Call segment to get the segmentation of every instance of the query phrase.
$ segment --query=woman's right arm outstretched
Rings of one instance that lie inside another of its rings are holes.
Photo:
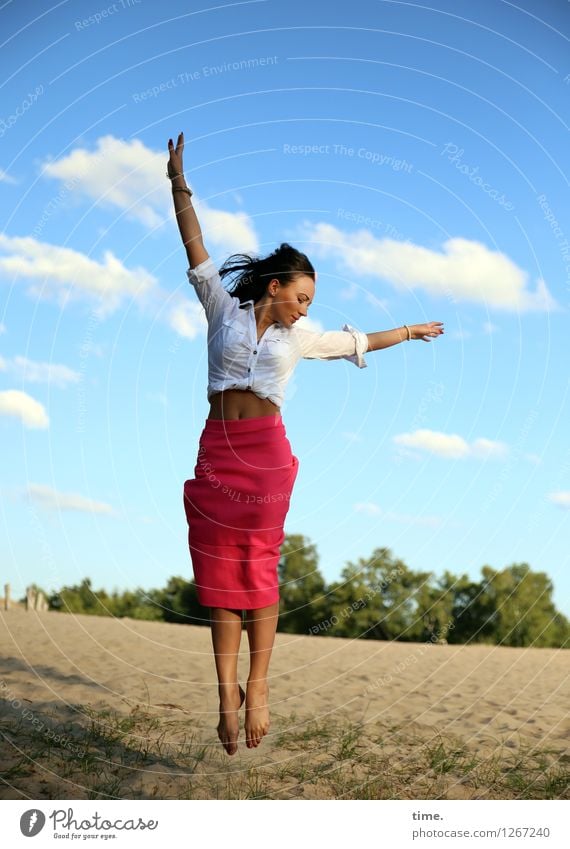
[[[203,244],[201,229],[189,194],[181,191],[173,191],[172,194],[177,221],[183,243],[186,249],[189,264],[192,269],[210,257]],[[171,178],[172,188],[187,188],[183,170],[182,158],[184,145],[184,139],[182,131],[178,137],[175,148],[172,139],[167,142],[170,156],[167,167],[168,173]]]

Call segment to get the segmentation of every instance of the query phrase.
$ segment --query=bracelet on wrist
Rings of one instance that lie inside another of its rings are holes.
[[[404,341],[411,341],[412,337],[410,329],[408,325],[404,325],[405,329],[406,327],[407,335],[407,340]]]
[[[181,191],[187,193],[191,197],[193,193],[191,189],[186,186],[174,186],[173,182],[176,178],[180,177],[184,178],[184,172],[170,174],[167,168],[166,175],[171,181],[171,187],[172,191]]]

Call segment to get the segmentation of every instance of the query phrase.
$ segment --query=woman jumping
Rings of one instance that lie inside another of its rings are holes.
[[[364,354],[414,339],[429,341],[445,332],[440,321],[365,334],[345,324],[342,329],[319,333],[295,326],[314,300],[317,275],[307,256],[285,242],[266,258],[253,258],[245,254],[232,255],[218,271],[206,250],[183,170],[184,136],[180,133],[175,146],[169,138],[167,175],[171,181],[177,221],[190,266],[186,273],[205,311],[208,327],[208,400],[211,406],[200,437],[194,478],[184,483],[184,504],[188,527],[188,540],[199,604],[210,608],[210,622],[219,693],[218,735],[228,755],[236,753],[239,733],[239,710],[245,699],[245,734],[247,748],[257,747],[269,729],[268,669],[279,615],[278,563],[284,536],[284,525],[299,465],[288,441],[280,412],[286,385],[300,359],[346,359],[364,369]],[[250,654],[250,667],[245,693],[237,680],[238,659],[244,611]],[[232,290],[225,289],[220,281],[229,274],[235,275]]]

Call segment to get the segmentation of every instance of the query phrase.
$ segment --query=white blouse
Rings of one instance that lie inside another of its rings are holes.
[[[205,310],[208,326],[208,379],[207,396],[209,401],[214,393],[228,389],[249,389],[261,398],[268,399],[280,407],[284,401],[285,388],[300,358],[317,359],[346,359],[361,368],[368,367],[363,356],[368,349],[368,336],[345,323],[340,331],[315,332],[293,326],[288,328],[276,322],[268,327],[258,342],[253,299],[242,303],[224,288],[218,270],[209,256],[205,261],[185,272]]]

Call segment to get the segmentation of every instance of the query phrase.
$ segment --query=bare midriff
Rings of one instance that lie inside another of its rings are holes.
[[[280,408],[268,399],[262,399],[250,390],[229,389],[215,394],[210,398],[210,410],[208,418],[230,420],[258,417],[280,413]]]

